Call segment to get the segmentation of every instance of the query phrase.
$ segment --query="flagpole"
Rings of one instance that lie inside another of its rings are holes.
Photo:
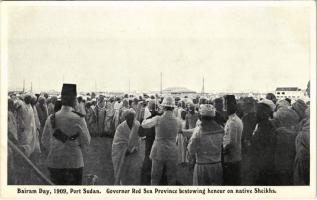
[[[160,74],[160,93],[162,96],[162,71]]]
[[[25,91],[25,79],[23,79],[23,94]]]

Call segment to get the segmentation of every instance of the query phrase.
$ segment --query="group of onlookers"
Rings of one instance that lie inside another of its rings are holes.
[[[220,98],[210,99],[204,97],[192,98],[183,98],[168,96],[164,97],[143,95],[137,98],[131,98],[126,95],[122,97],[106,97],[101,95],[96,98],[86,99],[81,96],[77,97],[76,85],[64,84],[60,99],[55,96],[26,94],[22,96],[16,95],[11,95],[8,100],[8,138],[34,163],[40,163],[40,156],[44,156],[47,160],[45,164],[48,168],[51,180],[56,184],[81,184],[84,164],[82,152],[89,146],[90,137],[113,137],[111,156],[114,169],[115,184],[140,184],[144,185],[179,184],[177,180],[178,165],[193,167],[193,185],[309,185],[310,161],[310,128],[309,103],[299,99],[293,102],[288,99],[277,100],[274,95],[270,93],[264,99],[255,99],[251,97],[242,97],[238,99],[233,95],[226,95]],[[9,173],[20,174],[26,181],[25,169],[18,164],[19,160],[14,158],[14,151],[9,147]],[[144,159],[142,169],[134,165],[140,153],[144,153]],[[18,184],[24,181],[20,178],[8,178],[8,184]],[[139,152],[140,140],[145,142],[145,152]]]

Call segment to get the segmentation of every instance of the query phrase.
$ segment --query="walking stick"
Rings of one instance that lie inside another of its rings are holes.
[[[45,182],[50,185],[54,185],[55,184],[51,182],[38,168],[34,165],[32,161],[30,161],[28,157],[26,157],[24,153],[9,139],[8,138],[8,143],[11,148],[16,152],[26,161],[29,166],[35,170],[36,174],[40,176],[41,179]]]

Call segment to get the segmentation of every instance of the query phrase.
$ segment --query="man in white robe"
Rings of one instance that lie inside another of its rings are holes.
[[[138,138],[139,140],[138,132],[140,124],[135,118],[135,112],[133,109],[129,109],[126,114],[126,118],[117,128],[114,137],[112,147],[112,161],[113,163],[115,180],[114,185],[140,185],[141,167],[136,161],[139,155],[138,148]]]

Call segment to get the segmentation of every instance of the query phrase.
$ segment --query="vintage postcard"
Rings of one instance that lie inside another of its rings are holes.
[[[0,199],[289,199],[312,199],[316,197],[316,3],[312,1],[164,1],[62,1],[2,1],[1,6],[1,123],[0,150],[1,154]]]

